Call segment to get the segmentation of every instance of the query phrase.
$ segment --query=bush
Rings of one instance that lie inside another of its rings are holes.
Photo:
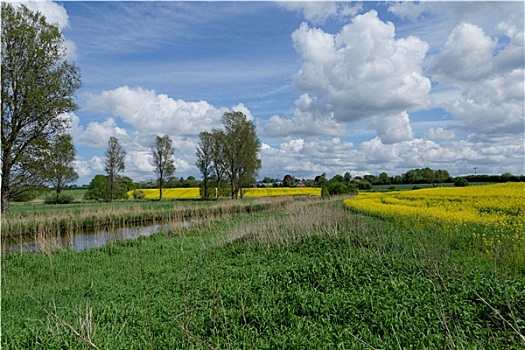
[[[412,188],[412,190],[417,190],[421,189],[421,187],[416,185],[415,184]]]
[[[132,194],[134,199],[143,199],[145,198],[145,194],[143,190],[139,189],[135,189]]]
[[[46,196],[45,201],[46,204],[69,204],[73,202],[74,201],[73,197],[65,195],[60,195],[58,198],[56,195],[52,195],[50,196]]]
[[[359,191],[360,190],[368,190],[372,189],[372,184],[369,182],[365,180],[361,180],[358,184]]]
[[[465,177],[458,177],[454,179],[454,186],[459,187],[464,187],[469,186],[469,183]]]
[[[13,197],[12,200],[14,202],[29,202],[37,198],[38,194],[38,192],[33,190],[27,190]]]
[[[397,190],[396,186],[392,185],[388,187],[388,190],[391,191],[397,191]]]

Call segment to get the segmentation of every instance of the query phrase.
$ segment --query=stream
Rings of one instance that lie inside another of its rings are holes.
[[[142,237],[150,236],[158,232],[164,231],[173,230],[175,224],[153,224],[149,225],[119,228],[106,228],[96,231],[92,230],[71,234],[64,234],[60,236],[39,238],[30,238],[19,240],[13,237],[8,240],[3,240],[1,249],[2,254],[20,252],[32,252],[36,253],[62,249],[71,249],[78,252],[87,249],[100,247],[114,241],[132,239],[136,239]],[[192,226],[192,222],[188,220],[178,223],[179,227],[186,228]]]

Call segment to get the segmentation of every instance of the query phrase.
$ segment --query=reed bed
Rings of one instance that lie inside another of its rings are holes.
[[[47,253],[60,249],[74,247],[74,235],[105,231],[112,232],[122,229],[148,225],[161,225],[176,234],[181,231],[184,222],[197,223],[224,217],[229,215],[250,213],[278,209],[298,199],[294,197],[281,197],[279,198],[265,198],[240,201],[224,200],[217,201],[165,202],[100,203],[95,206],[91,203],[81,204],[59,209],[42,205],[33,207],[32,212],[22,211],[11,213],[2,217],[2,250],[15,246],[17,251],[38,251]]]

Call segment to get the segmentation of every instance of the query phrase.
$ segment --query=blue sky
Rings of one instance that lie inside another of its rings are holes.
[[[425,167],[448,170],[454,176],[473,173],[500,174],[504,172],[524,175],[524,11],[522,2],[378,2],[53,2],[44,1],[27,5],[43,12],[49,21],[58,23],[65,38],[69,58],[81,69],[83,86],[76,95],[80,110],[67,115],[78,154],[75,166],[80,175],[79,184],[87,183],[97,174],[103,174],[104,153],[109,136],[118,137],[127,152],[125,174],[136,181],[154,178],[150,149],[156,135],[170,135],[175,145],[176,177],[200,176],[194,164],[199,132],[220,126],[220,117],[226,111],[239,110],[253,119],[263,145],[261,151],[262,167],[258,177],[282,177],[286,174],[308,178],[324,173],[331,176],[349,171],[352,175],[375,174],[385,171],[391,175],[401,174],[410,169]]]

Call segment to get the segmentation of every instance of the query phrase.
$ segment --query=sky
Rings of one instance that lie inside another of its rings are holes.
[[[453,176],[473,174],[525,174],[524,133],[524,6],[522,2],[279,2],[261,1],[239,2],[178,2],[155,1],[133,2],[60,2],[40,1],[25,3],[31,9],[41,11],[49,21],[58,25],[64,37],[68,60],[80,67],[83,85],[76,94],[79,109],[66,115],[77,152],[75,167],[79,175],[78,184],[87,184],[97,174],[104,174],[104,155],[109,137],[116,136],[127,152],[124,175],[138,182],[155,178],[151,150],[155,137],[166,135],[172,138],[175,150],[176,177],[201,177],[195,163],[199,132],[221,127],[221,117],[225,112],[240,111],[253,121],[262,144],[260,154],[262,165],[257,178],[282,178],[287,174],[300,178],[312,178],[323,173],[330,177],[348,172],[353,176],[386,172],[392,177],[416,168],[446,169]]]

